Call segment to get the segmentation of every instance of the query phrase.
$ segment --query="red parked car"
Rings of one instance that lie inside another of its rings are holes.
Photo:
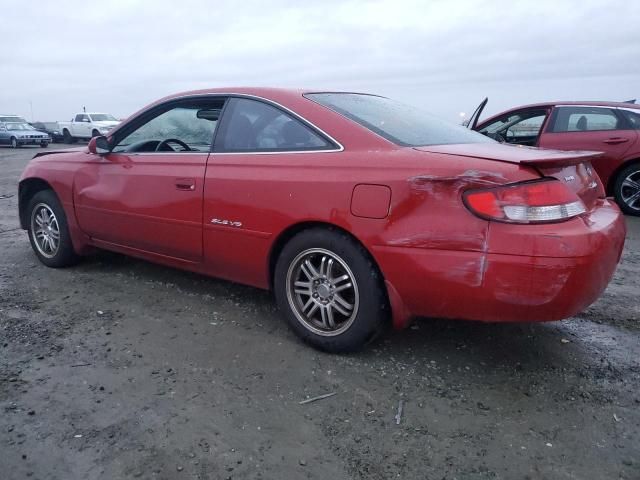
[[[557,320],[576,314],[595,300],[608,284],[619,260],[626,232],[619,207],[605,198],[604,188],[590,164],[599,157],[592,153],[525,149],[503,144],[382,97],[363,94],[243,88],[195,91],[167,97],[140,111],[105,136],[92,139],[87,148],[38,154],[28,165],[19,182],[19,218],[40,261],[51,267],[65,267],[97,247],[274,291],[279,308],[299,337],[327,351],[348,351],[362,346],[389,323],[402,329],[413,315],[497,322]]]
[[[500,113],[478,123],[478,118],[487,102],[486,98],[472,116],[470,125],[475,130],[499,141],[513,144],[563,150],[582,150],[599,151],[604,154],[592,161],[593,166],[603,183],[607,194],[613,196],[618,204],[624,212],[633,215],[640,216],[640,106],[632,103],[608,102],[553,102],[522,106]]]

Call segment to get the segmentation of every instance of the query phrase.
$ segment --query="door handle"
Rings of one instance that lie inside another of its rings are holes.
[[[603,141],[603,143],[612,144],[618,144],[626,142],[630,141],[629,140],[628,138],[618,137],[613,137]]]
[[[189,191],[194,191],[195,189],[195,183],[196,185],[195,179],[189,178],[177,178],[176,180],[175,178],[175,183],[176,189],[180,190]]]

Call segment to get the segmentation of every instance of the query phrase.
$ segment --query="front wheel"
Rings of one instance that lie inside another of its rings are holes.
[[[77,262],[78,258],[73,248],[69,232],[65,213],[55,193],[50,190],[44,190],[36,193],[30,201],[28,207],[29,217],[28,232],[31,245],[38,259],[47,266],[56,268],[69,266]]]
[[[640,216],[640,163],[636,163],[624,168],[617,176],[614,186],[614,197],[619,206],[625,213],[636,216]]]
[[[42,142],[40,145],[41,148],[47,148],[48,146],[48,142]]]
[[[274,278],[274,287],[277,303],[294,332],[305,341],[322,350],[332,352],[347,352],[357,350],[374,338],[389,323],[389,305],[382,278],[377,267],[362,246],[344,233],[329,229],[315,228],[299,233],[287,243],[277,261]]]
[[[10,142],[11,148],[13,148],[14,149],[19,147],[19,143],[18,143],[16,138],[15,137],[11,137]]]
[[[68,130],[64,130],[63,133],[63,137],[64,143],[69,144],[75,143],[75,139],[70,133]]]

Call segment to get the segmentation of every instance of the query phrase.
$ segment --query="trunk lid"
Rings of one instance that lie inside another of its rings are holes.
[[[603,186],[591,164],[592,160],[601,156],[602,152],[584,151],[570,151],[548,150],[522,146],[496,143],[437,145],[432,146],[416,147],[417,151],[471,157],[517,164],[533,168],[542,176],[555,178],[564,183],[582,200],[588,211],[593,208],[598,198],[604,198],[605,194]]]

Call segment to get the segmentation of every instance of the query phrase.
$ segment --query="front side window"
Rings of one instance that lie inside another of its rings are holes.
[[[306,151],[334,149],[334,145],[307,125],[276,107],[260,101],[242,98],[233,98],[230,102],[225,112],[225,120],[216,143],[215,150],[223,152],[257,152],[280,151]]]
[[[537,143],[538,137],[547,115],[546,110],[527,110],[513,113],[503,116],[485,126],[479,132],[497,141],[517,144],[533,146]]]
[[[419,146],[449,144],[480,143],[485,143],[493,141],[478,133],[457,125],[451,124],[419,110],[387,98],[371,95],[347,93],[312,93],[304,96],[352,120],[388,140],[400,146]]]
[[[557,107],[555,111],[550,131],[555,133],[566,132],[598,131],[615,130],[620,128],[618,118],[613,110],[608,108],[594,107],[576,107],[569,106],[565,107]]]
[[[207,102],[200,102],[178,105],[159,113],[129,133],[125,130],[125,136],[119,139],[112,151],[116,152],[209,152],[213,136],[224,100],[215,100]]]

